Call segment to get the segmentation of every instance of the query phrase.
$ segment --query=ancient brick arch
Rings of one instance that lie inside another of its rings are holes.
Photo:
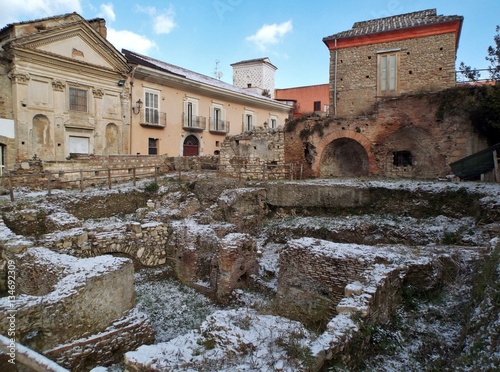
[[[313,175],[320,177],[343,176],[364,176],[374,172],[372,171],[376,168],[374,157],[370,149],[371,145],[367,138],[358,132],[346,130],[340,130],[328,134],[321,138],[315,145],[318,156],[316,157],[312,167]]]

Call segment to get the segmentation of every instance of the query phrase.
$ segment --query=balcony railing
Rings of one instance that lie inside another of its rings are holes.
[[[166,127],[167,119],[166,113],[159,112],[155,111],[151,112],[149,112],[144,114],[143,120],[140,124],[141,126],[157,128],[164,128]]]
[[[218,133],[225,134],[229,132],[230,125],[230,121],[218,120],[211,120],[210,123],[210,132],[214,133]]]
[[[189,116],[185,114],[183,114],[183,119],[182,117],[183,124],[183,128],[184,130],[193,131],[202,131],[206,129],[206,118],[202,116]]]
[[[242,123],[242,131],[245,132],[249,131],[253,131],[257,128],[253,125],[250,125],[246,123]]]

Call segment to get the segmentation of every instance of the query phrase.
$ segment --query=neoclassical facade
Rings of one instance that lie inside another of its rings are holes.
[[[86,20],[76,13],[32,21],[10,24],[0,30],[0,139],[5,165],[11,168],[13,162],[36,158],[46,161],[59,161],[67,159],[73,153],[96,154],[128,154],[129,91],[125,83],[129,70],[126,59],[106,39],[105,21],[101,19]]]

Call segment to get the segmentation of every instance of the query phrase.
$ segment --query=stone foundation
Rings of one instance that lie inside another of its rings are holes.
[[[57,346],[52,349],[44,351],[44,355],[55,361],[60,365],[72,371],[86,371],[90,370],[97,365],[107,366],[117,363],[122,362],[124,353],[137,348],[142,345],[154,344],[154,333],[147,317],[134,309],[100,333],[85,337],[66,344]]]
[[[53,252],[45,248],[25,248],[24,253],[17,254],[7,251],[5,247],[3,253],[8,253],[9,259],[15,261],[16,283],[17,293],[13,309],[8,297],[0,298],[0,333],[9,334],[9,315],[15,309],[15,338],[19,343],[51,358],[75,371],[86,370],[92,363],[108,363],[118,360],[123,353],[145,342],[152,342],[153,332],[145,316],[130,311],[135,307],[133,280],[133,263],[128,259],[105,256],[87,259],[81,259]]]

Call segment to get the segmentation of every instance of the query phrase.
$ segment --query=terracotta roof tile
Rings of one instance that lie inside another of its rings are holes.
[[[345,38],[355,36],[359,36],[409,28],[446,22],[457,20],[463,20],[462,16],[453,15],[451,16],[437,15],[436,9],[429,9],[421,11],[409,13],[388,17],[359,22],[354,23],[352,29],[340,32],[324,38],[323,41]]]

